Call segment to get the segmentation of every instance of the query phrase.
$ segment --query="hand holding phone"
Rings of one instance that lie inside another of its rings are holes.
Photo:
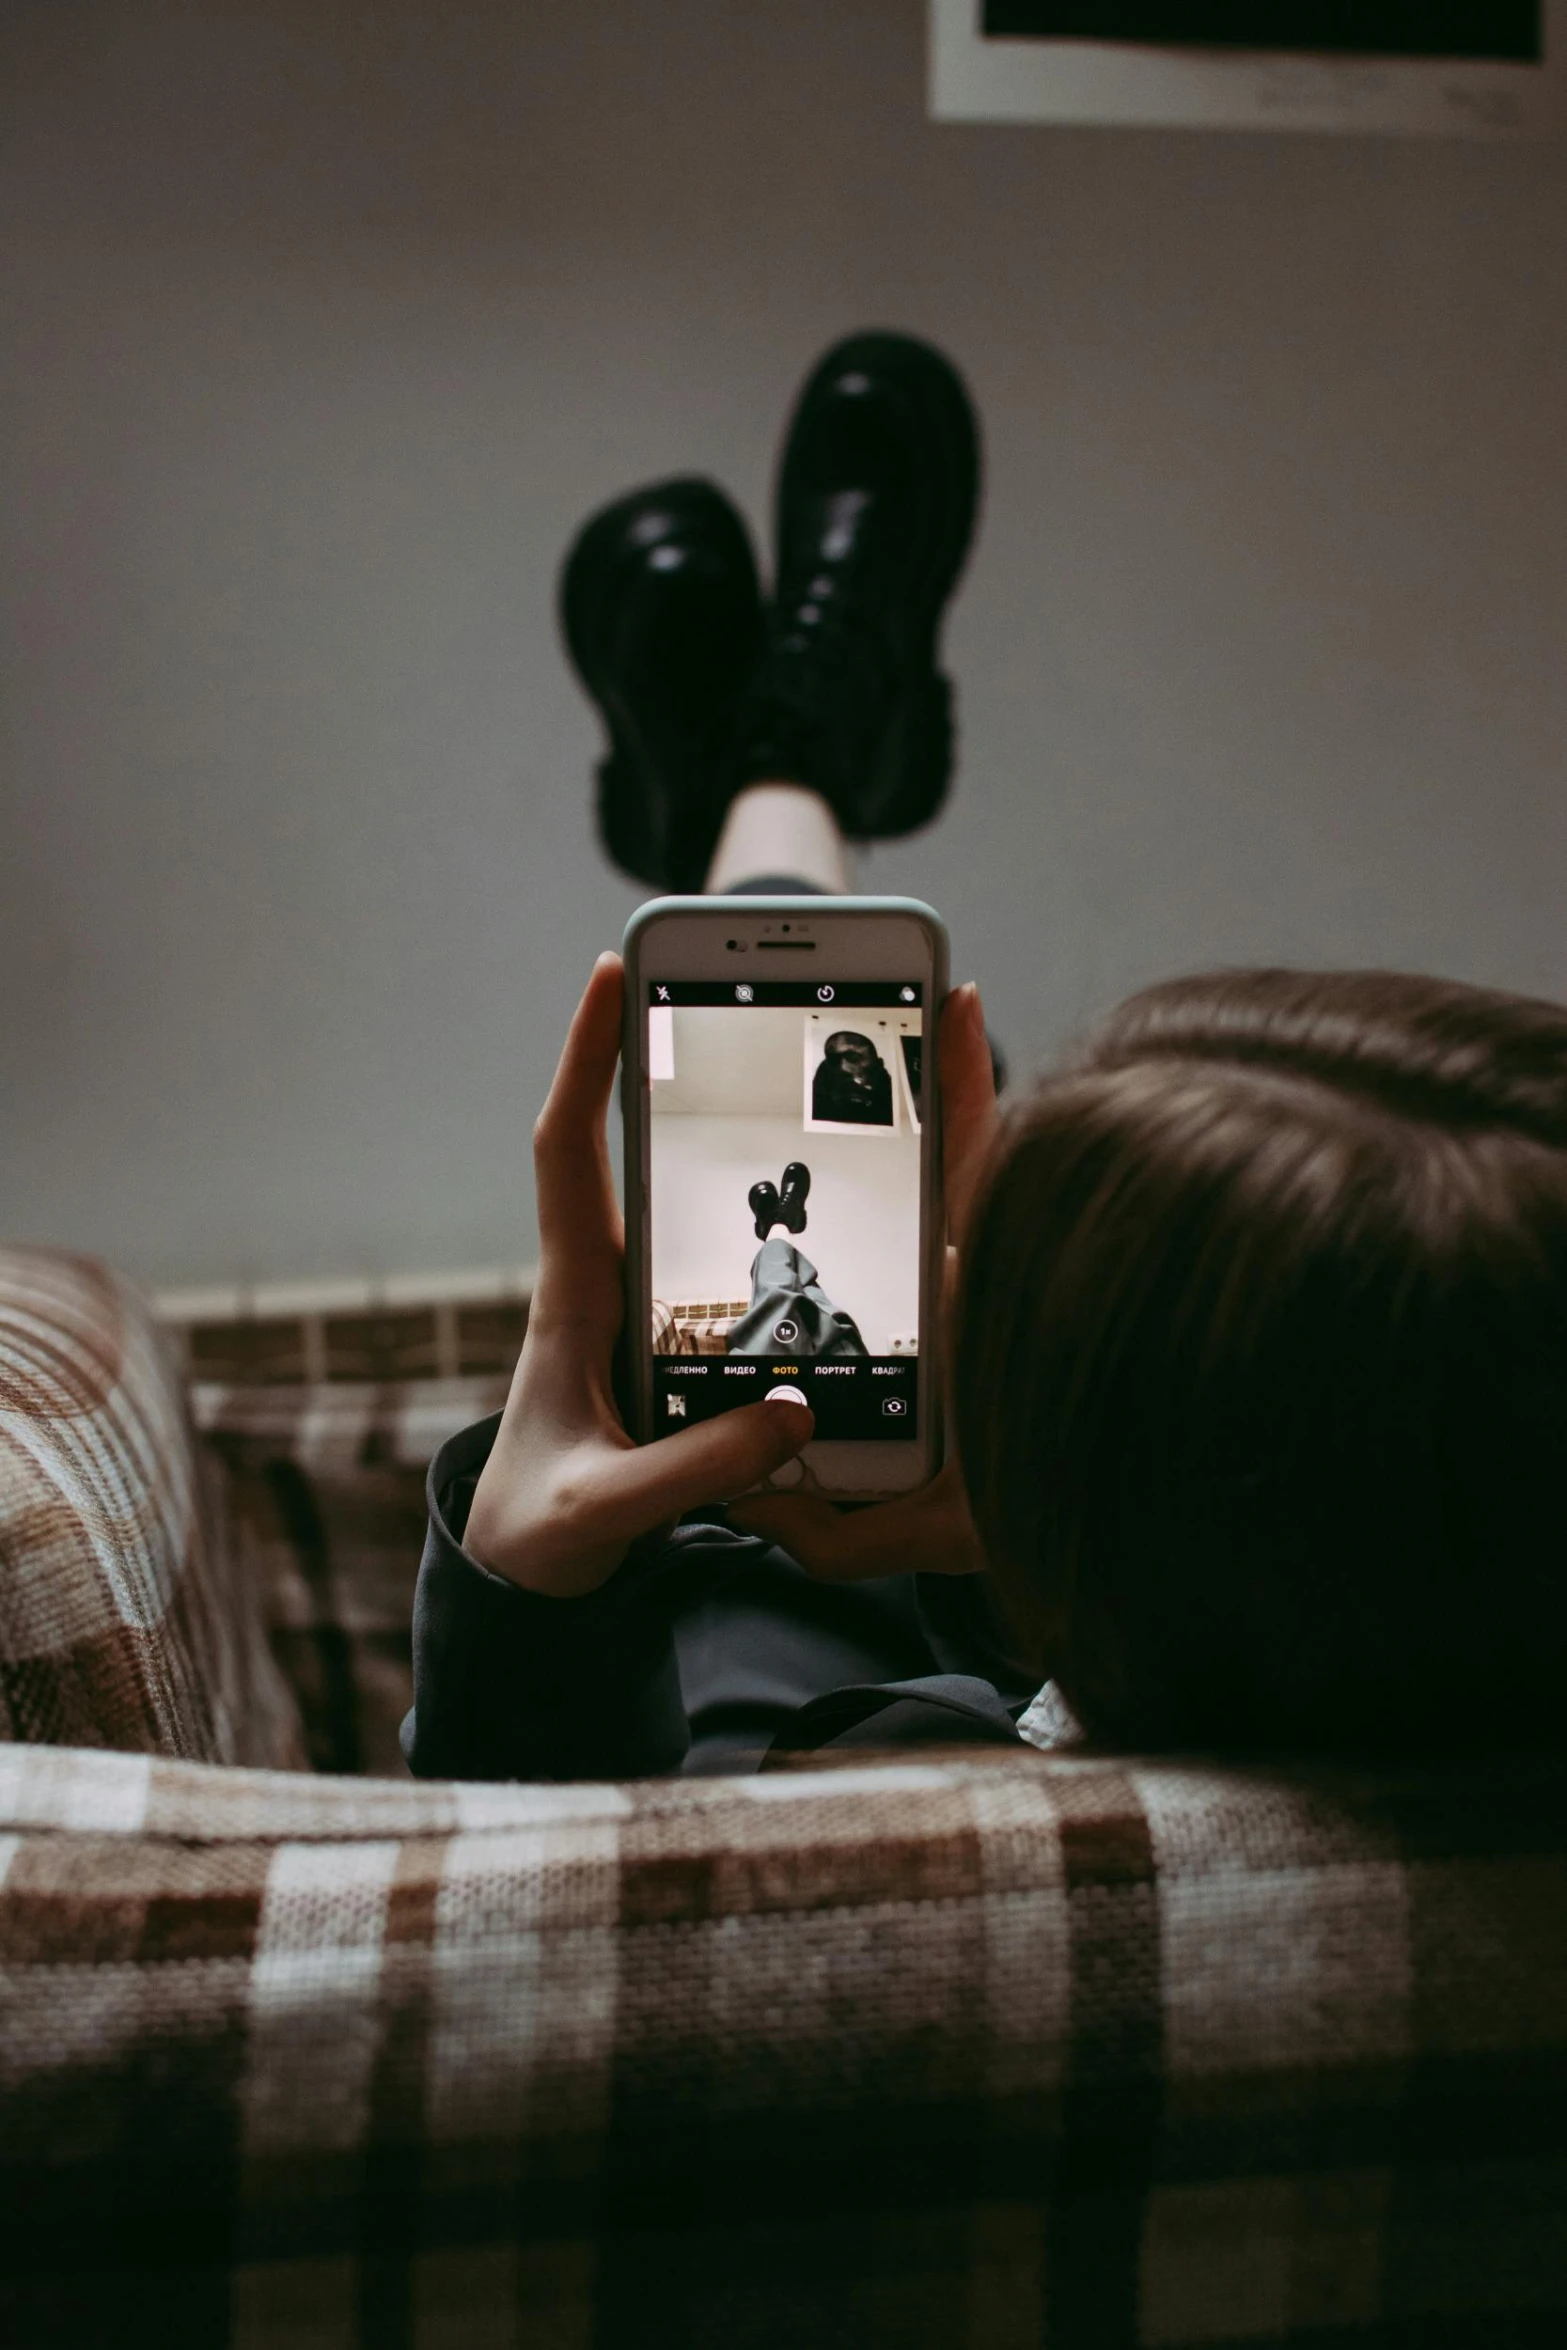
[[[656,1446],[638,1446],[622,1427],[612,1387],[613,1355],[624,1312],[622,1223],[611,1174],[605,1122],[621,1041],[623,985],[620,959],[611,953],[599,959],[573,1021],[547,1102],[534,1131],[541,1263],[524,1343],[497,1437],[474,1494],[463,1540],[470,1557],[524,1587],[554,1597],[579,1597],[607,1581],[635,1539],[677,1519],[685,1510],[751,1489],[802,1448],[812,1432],[811,1415],[797,1403],[763,1403],[690,1428]]]

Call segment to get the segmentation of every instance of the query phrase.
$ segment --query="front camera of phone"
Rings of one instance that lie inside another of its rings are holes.
[[[734,951],[738,950],[739,942],[731,937],[726,943],[729,950]]]

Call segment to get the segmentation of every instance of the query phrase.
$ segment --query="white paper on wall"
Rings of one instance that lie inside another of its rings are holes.
[[[1567,0],[1494,0],[1422,11],[1391,1],[1355,10],[1331,4],[1227,6],[1204,4],[1052,6],[1030,0],[930,0],[930,107],[936,119],[1498,138],[1557,136],[1567,127]],[[1367,38],[1401,45],[1404,54],[1338,45]],[[1427,37],[1448,54],[1410,54]],[[1440,20],[1441,42],[1419,30],[1423,20]],[[1159,31],[1157,41],[1122,35],[1126,27]],[[1275,35],[1281,21],[1299,46],[1285,47]],[[1100,38],[1082,37],[1079,26],[1104,28]],[[1257,47],[1235,46],[1234,36],[1253,38]]]

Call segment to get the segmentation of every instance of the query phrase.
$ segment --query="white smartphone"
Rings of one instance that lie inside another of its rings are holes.
[[[847,1499],[899,1494],[926,1482],[941,1461],[940,1317],[944,1239],[933,1026],[948,987],[947,933],[930,907],[906,898],[800,897],[662,898],[640,908],[625,932],[624,1105],[629,1357],[633,1434],[648,1442],[783,1388],[805,1397],[816,1419],[812,1443],[772,1481]]]

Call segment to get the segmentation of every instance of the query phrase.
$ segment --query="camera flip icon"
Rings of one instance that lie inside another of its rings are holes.
[[[899,1417],[907,1415],[908,1405],[904,1398],[896,1396],[886,1396],[882,1402],[882,1411],[884,1416]]]

